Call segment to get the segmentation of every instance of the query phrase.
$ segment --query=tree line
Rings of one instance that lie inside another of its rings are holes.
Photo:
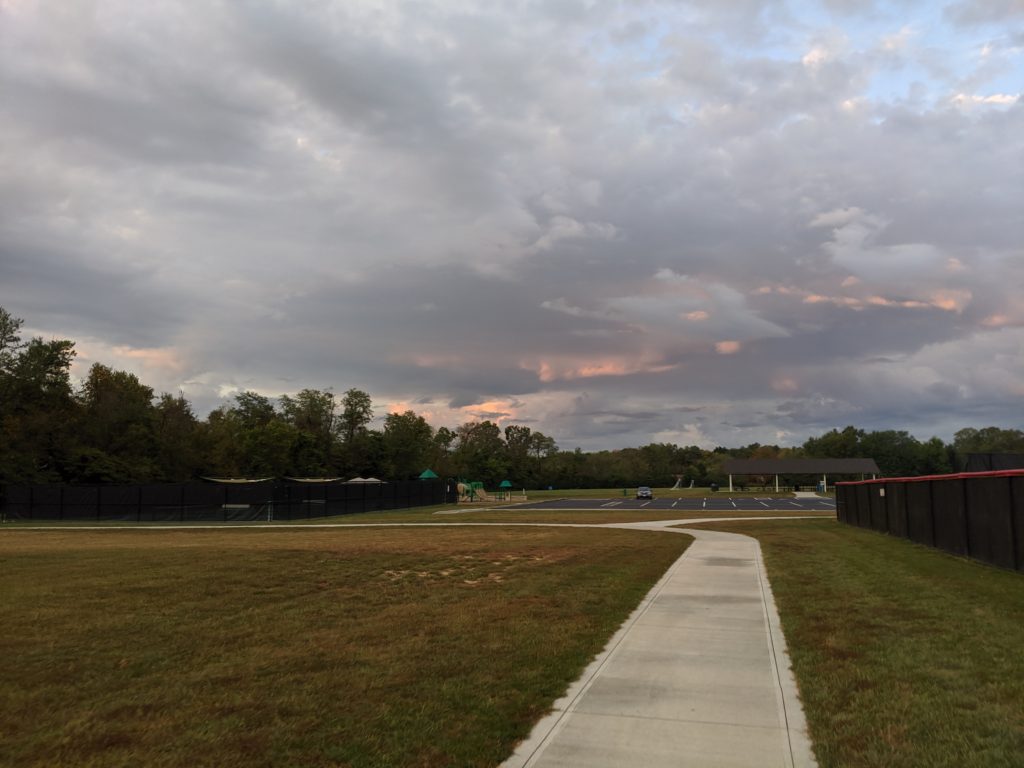
[[[381,428],[372,428],[374,413],[371,395],[354,387],[337,396],[330,390],[307,389],[274,399],[252,391],[238,393],[227,403],[200,419],[183,394],[157,393],[132,374],[95,362],[80,385],[71,381],[74,341],[20,338],[23,322],[0,307],[0,484],[179,482],[201,477],[331,477],[374,476],[386,479],[412,478],[428,467],[440,476],[482,481],[491,489],[507,478],[518,488],[670,486],[678,480],[700,486],[725,480],[722,465],[728,458],[873,457],[885,475],[939,474],[961,468],[964,455],[971,452],[1024,452],[1024,431],[994,427],[960,429],[950,445],[935,437],[923,442],[903,430],[865,431],[851,426],[808,439],[801,447],[753,444],[739,448],[704,448],[663,443],[607,451],[560,450],[553,438],[523,425],[500,426],[488,420],[435,428],[413,411],[386,414]]]

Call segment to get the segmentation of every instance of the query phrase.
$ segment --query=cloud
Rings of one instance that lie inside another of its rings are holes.
[[[985,417],[1013,426],[1020,410],[1012,404],[1021,318],[1020,157],[1024,149],[1016,4],[1003,2],[950,3],[942,15],[922,0],[899,5],[828,0],[814,16],[779,2],[598,4],[392,5],[334,1],[295,7],[272,2],[212,5],[199,15],[175,3],[24,3],[0,4],[0,302],[42,334],[78,338],[82,357],[131,369],[158,390],[186,392],[202,414],[245,387],[273,395],[309,387],[367,389],[381,408],[410,406],[449,426],[483,416],[534,424],[564,445],[600,448],[674,439],[712,445],[791,440],[838,422],[951,429]],[[941,392],[957,393],[947,413],[941,411]]]
[[[1020,94],[1008,94],[998,93],[984,96],[975,94],[958,93],[951,98],[952,104],[958,108],[963,109],[968,109],[980,106],[992,106],[1007,107],[1016,104],[1020,98]]]

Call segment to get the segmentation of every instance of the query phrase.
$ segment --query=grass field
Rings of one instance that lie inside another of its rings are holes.
[[[788,516],[818,516],[832,514],[828,512],[813,512],[797,509],[790,511],[756,510],[702,510],[698,511],[629,509],[625,510],[604,509],[582,510],[516,510],[485,504],[480,506],[466,505],[445,505],[343,515],[292,521],[276,521],[273,525],[285,526],[298,525],[351,525],[385,523],[433,523],[500,522],[594,524],[717,517]],[[10,521],[2,527],[12,529],[32,527],[108,527],[113,528],[138,527],[136,522],[104,521],[100,522]],[[262,522],[230,522],[226,523],[197,523],[193,525],[215,525],[226,529],[266,524]],[[182,525],[178,523],[144,523],[146,527],[156,528]]]
[[[0,664],[0,765],[21,766],[469,766],[498,764],[565,689],[690,541],[689,537],[613,530],[520,528],[404,529],[169,531],[1,531]]]
[[[704,524],[696,527],[747,533],[760,541],[821,768],[948,766],[1024,766],[1024,576],[957,558],[892,537],[828,521]]]

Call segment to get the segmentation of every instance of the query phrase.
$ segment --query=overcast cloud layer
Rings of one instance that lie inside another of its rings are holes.
[[[924,439],[970,425],[1024,426],[1024,5],[1019,0],[614,2],[555,0],[492,3],[75,1],[0,0],[0,305],[26,319],[29,332],[77,340],[79,376],[96,360],[133,371],[158,390],[186,393],[202,415],[238,390],[253,389],[274,396],[306,387],[367,390],[380,411],[413,408],[437,426],[482,418],[529,424],[555,437],[561,447],[612,448],[658,441],[704,444],[797,443],[834,426],[907,429]]]

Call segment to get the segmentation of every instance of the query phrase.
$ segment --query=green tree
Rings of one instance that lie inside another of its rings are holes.
[[[60,480],[71,457],[71,447],[78,413],[70,382],[70,367],[75,354],[73,341],[34,338],[24,345],[17,336],[21,323],[4,311],[0,332],[0,429],[0,483],[53,482]]]
[[[924,475],[945,474],[954,471],[955,454],[952,450],[952,447],[947,445],[938,437],[933,437],[920,445],[916,470],[915,474]]]
[[[905,431],[889,430],[882,430],[865,433],[860,442],[860,456],[875,459],[883,474],[891,476],[911,476],[917,474],[921,455],[921,446],[918,440]]]
[[[955,433],[953,446],[958,454],[965,459],[969,453],[1024,453],[1024,432],[1018,429],[1004,429],[992,426],[979,429],[973,428],[962,429]]]
[[[819,458],[857,458],[866,456],[861,451],[861,441],[864,436],[864,432],[852,426],[848,426],[841,431],[834,429],[818,438],[810,438],[803,444],[803,450],[808,457]]]
[[[247,428],[253,428],[265,426],[280,417],[270,399],[256,392],[247,390],[234,395],[234,404],[231,409],[233,413],[243,426]]]
[[[441,426],[436,431],[433,439],[429,463],[430,467],[442,478],[451,477],[457,473],[452,460],[452,453],[457,436],[455,432],[447,427]]]
[[[337,406],[334,394],[328,390],[304,389],[293,397],[285,395],[280,398],[284,421],[293,427],[299,435],[292,448],[292,465],[296,473],[306,476],[332,474],[335,463],[335,414]]]
[[[351,444],[355,441],[361,432],[365,432],[374,415],[370,395],[358,389],[348,389],[343,395],[341,403],[342,411],[339,425],[341,437],[344,443]]]
[[[409,409],[403,413],[389,413],[385,419],[382,437],[386,475],[391,478],[400,479],[417,476],[426,468],[430,459],[434,436],[432,428],[424,418]]]
[[[83,448],[88,449],[80,454],[75,479],[82,481],[103,481],[140,482],[154,479],[159,474],[153,462],[156,444],[154,433],[153,390],[140,382],[137,376],[128,372],[115,370],[100,363],[94,363],[77,396],[82,407],[79,433]],[[108,477],[113,466],[121,467],[120,477]],[[93,461],[98,463],[99,469],[90,468]]]
[[[500,427],[490,421],[464,423],[456,429],[457,443],[453,456],[456,471],[465,479],[484,482],[488,488],[493,488],[507,476],[507,455]]]
[[[200,425],[188,400],[180,392],[176,397],[164,392],[153,408],[154,458],[157,474],[155,479],[166,482],[185,482],[195,477],[202,466],[202,443]]]
[[[371,435],[368,426],[373,418],[372,401],[369,394],[361,390],[353,388],[343,393],[341,401],[341,414],[338,421],[337,430],[342,442],[341,460],[339,464],[343,472],[361,475],[379,473],[379,461],[383,452],[381,447]]]
[[[19,335],[23,323],[22,319],[13,317],[8,311],[0,306],[0,376],[10,371],[15,359],[24,346]]]

